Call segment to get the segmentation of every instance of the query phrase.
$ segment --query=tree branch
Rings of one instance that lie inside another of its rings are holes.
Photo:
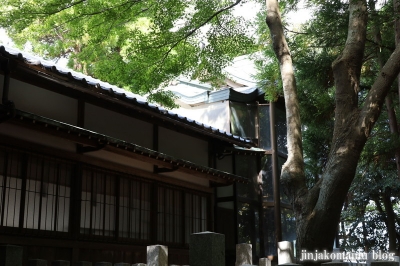
[[[361,129],[361,133],[368,137],[379,115],[386,96],[389,91],[391,86],[395,80],[400,71],[400,44],[398,44],[395,50],[385,64],[380,72],[366,98],[366,100],[362,108],[359,120],[358,125]]]
[[[85,0],[81,0],[77,1],[67,5],[66,6],[51,12],[35,12],[23,13],[21,14],[32,15],[30,14],[39,15],[45,15],[47,16],[56,14],[61,12],[72,7],[82,3],[87,1]]]
[[[220,14],[234,7],[239,4],[242,0],[236,0],[236,2],[226,7],[220,9],[214,13],[210,16],[204,21],[185,34],[180,38],[177,41],[173,42],[169,49],[166,53],[167,56],[180,42],[185,40],[192,35],[198,30]],[[166,45],[161,45],[163,46],[157,46],[153,48],[160,48]]]

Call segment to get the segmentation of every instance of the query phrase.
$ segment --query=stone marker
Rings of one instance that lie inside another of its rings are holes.
[[[21,246],[9,245],[3,245],[1,246],[0,247],[0,266],[22,266],[23,249]]]
[[[70,266],[70,261],[62,260],[57,260],[52,262],[52,266]]]
[[[336,263],[339,262],[343,262],[342,254],[341,256],[340,254],[342,253],[340,248],[333,248],[332,254],[333,253],[335,255],[335,259],[334,259],[331,261]]]
[[[122,262],[118,263],[115,263],[114,266],[131,266],[131,264]]]
[[[97,262],[96,261],[95,266],[112,266],[112,263],[110,262]]]
[[[159,245],[154,245],[152,246],[147,246],[147,266],[168,266],[168,248],[167,246]]]
[[[190,239],[190,251],[189,255],[190,261],[190,266],[225,266],[225,235],[212,232],[202,232],[200,233],[191,234]]]
[[[32,259],[28,260],[28,266],[47,266],[47,260],[37,259]]]
[[[92,266],[92,262],[84,261],[78,261],[74,263],[74,266]]]
[[[251,265],[252,263],[252,246],[251,244],[243,243],[241,244],[237,244],[236,247],[236,261],[235,265],[238,266],[249,264]]]
[[[271,266],[271,260],[267,258],[260,258],[259,261],[259,266]]]
[[[334,261],[331,262],[321,263],[321,266],[350,266],[350,262],[332,262]]]
[[[370,266],[372,261],[373,261],[373,254],[374,253],[370,252],[368,253],[367,254],[366,265],[369,266]]]
[[[290,263],[294,263],[294,257],[293,246],[291,242],[287,241],[280,241],[282,242],[278,242],[278,265]]]

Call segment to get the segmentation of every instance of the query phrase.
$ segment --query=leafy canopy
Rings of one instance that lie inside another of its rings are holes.
[[[241,0],[198,0],[194,1],[180,0],[47,0],[40,1],[29,0],[5,0],[0,8],[0,26],[5,27],[16,44],[21,47],[28,41],[32,44],[34,52],[51,59],[65,57],[69,58],[68,66],[103,80],[140,94],[148,93],[182,73],[194,78],[215,82],[222,79],[221,70],[235,57],[252,51],[254,44],[250,22],[241,17],[232,15],[233,8],[243,4]],[[169,95],[162,91],[152,92],[150,99],[169,105],[173,104]]]

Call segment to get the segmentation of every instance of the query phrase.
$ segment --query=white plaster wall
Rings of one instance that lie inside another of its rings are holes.
[[[9,99],[15,103],[16,108],[25,111],[56,120],[73,125],[76,125],[77,121],[77,112],[78,100],[44,89],[14,79],[10,79]]]
[[[85,104],[85,118],[84,127],[87,129],[119,139],[135,144],[152,149],[153,145],[153,125],[149,123],[118,113],[90,104]]]
[[[161,127],[159,127],[159,151],[168,155],[172,156],[176,158],[182,159],[198,164],[205,166],[208,166],[208,142],[204,140],[200,139]]]
[[[171,110],[176,113],[189,118],[210,126],[223,130],[230,133],[230,116],[229,101],[222,101],[220,102],[215,102],[210,104],[206,104],[192,107],[188,105],[183,105],[177,109]]]

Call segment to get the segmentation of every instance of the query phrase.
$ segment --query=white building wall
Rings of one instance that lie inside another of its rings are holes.
[[[204,140],[192,137],[191,136],[174,131],[161,127],[159,127],[159,152],[161,152],[174,157],[178,159],[181,159],[205,166],[208,166],[208,142]]]
[[[149,123],[118,113],[90,104],[85,104],[85,113],[84,126],[85,128],[99,133],[135,144],[152,149],[153,147],[153,125]]]
[[[230,118],[229,101],[223,101],[217,102],[192,107],[188,105],[183,105],[177,109],[171,110],[176,113],[202,123],[227,132],[230,133]]]
[[[9,100],[14,102],[17,109],[35,114],[73,125],[77,125],[77,118],[78,102],[77,100],[60,94],[25,83],[14,79],[10,79]],[[3,87],[3,81],[0,86]]]

